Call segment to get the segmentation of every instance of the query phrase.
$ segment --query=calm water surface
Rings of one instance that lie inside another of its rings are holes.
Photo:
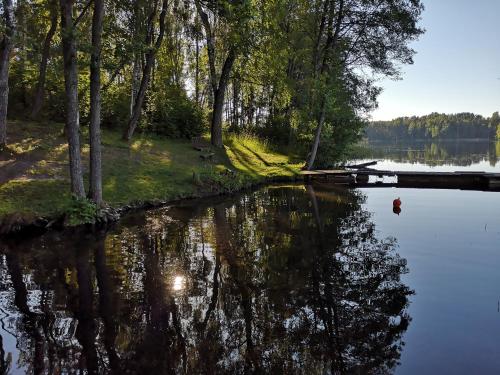
[[[152,374],[175,373],[323,373],[362,374],[378,373],[417,374],[496,374],[500,373],[500,194],[489,192],[377,188],[351,189],[319,184],[269,187],[232,197],[191,202],[167,208],[134,214],[121,221],[110,233],[98,235],[72,235],[53,233],[31,240],[12,240],[0,244],[0,367],[11,373],[131,373]],[[404,204],[398,216],[392,212],[392,200],[399,196]]]
[[[491,142],[487,140],[478,140],[464,139],[462,140],[422,141],[386,142],[374,141],[368,142],[363,157],[359,161],[366,161],[379,160],[379,164],[373,168],[384,170],[415,171],[469,171],[500,172],[500,142]]]

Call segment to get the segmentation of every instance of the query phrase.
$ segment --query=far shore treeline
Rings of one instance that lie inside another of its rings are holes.
[[[477,114],[469,113],[447,114],[433,113],[423,116],[401,117],[388,121],[374,121],[369,124],[365,131],[366,138],[369,140],[392,141],[405,141],[439,139],[486,139],[493,140],[500,139],[500,117],[498,112],[494,112],[491,117],[487,118]]]

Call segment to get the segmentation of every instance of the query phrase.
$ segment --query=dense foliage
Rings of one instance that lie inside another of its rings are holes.
[[[473,138],[490,139],[494,139],[500,130],[500,119],[497,111],[489,118],[484,118],[483,116],[470,113],[446,114],[434,113],[424,116],[401,117],[390,121],[376,121],[371,123],[366,130],[366,135],[369,139],[388,140],[443,139]]]
[[[121,129],[125,140],[130,141],[136,131],[146,131],[177,138],[190,138],[210,131],[212,146],[222,147],[222,131],[251,133],[267,138],[271,143],[287,146],[307,161],[307,167],[331,165],[341,158],[349,144],[361,136],[369,111],[375,107],[379,88],[373,84],[381,76],[398,77],[400,64],[411,64],[414,52],[408,45],[424,31],[418,25],[423,7],[420,0],[384,0],[380,1],[340,0],[189,0],[107,0],[103,1],[63,0],[19,0],[14,4],[16,21],[10,72],[9,113],[10,118],[48,119],[66,122],[70,157],[72,192],[80,197],[84,193],[76,135],[80,125],[90,127],[91,169],[90,184],[92,189],[95,169],[99,169],[99,125]],[[8,24],[8,12],[4,12],[4,24]]]

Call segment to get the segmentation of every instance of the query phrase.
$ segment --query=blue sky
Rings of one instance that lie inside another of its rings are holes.
[[[402,81],[384,80],[378,83],[384,90],[379,98],[379,108],[372,113],[372,120],[388,120],[399,116],[420,115],[436,112],[448,113],[471,112],[489,116],[500,107],[500,0],[423,0],[425,7],[421,23],[427,32],[411,46],[417,51],[413,65],[403,67]]]

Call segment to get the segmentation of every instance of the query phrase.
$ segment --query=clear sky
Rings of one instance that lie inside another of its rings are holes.
[[[384,80],[378,83],[384,89],[379,98],[379,108],[372,113],[372,120],[387,120],[401,116],[420,115],[436,112],[446,113],[471,112],[488,116],[500,108],[500,0],[423,0],[425,8],[422,18],[422,25],[427,31],[411,46],[417,51],[413,65],[403,67],[402,81]]]

